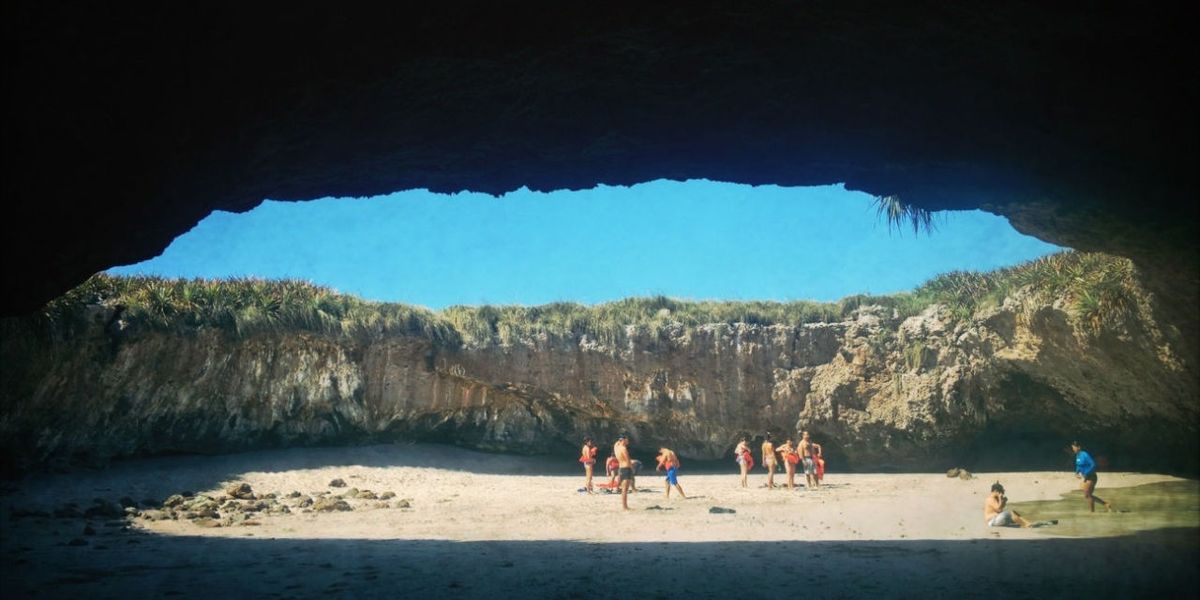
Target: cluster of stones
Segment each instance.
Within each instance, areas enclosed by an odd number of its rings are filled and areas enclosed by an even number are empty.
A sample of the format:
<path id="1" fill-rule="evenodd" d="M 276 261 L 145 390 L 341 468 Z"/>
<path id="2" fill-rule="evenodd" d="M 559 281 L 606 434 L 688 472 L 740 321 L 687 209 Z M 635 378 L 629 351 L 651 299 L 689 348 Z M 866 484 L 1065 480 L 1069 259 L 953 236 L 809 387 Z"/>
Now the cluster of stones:
<path id="1" fill-rule="evenodd" d="M 341 512 L 365 509 L 411 509 L 411 499 L 397 499 L 393 491 L 375 492 L 371 490 L 350 488 L 338 494 L 327 490 L 306 494 L 296 491 L 285 494 L 271 493 L 257 494 L 248 483 L 240 482 L 227 487 L 223 494 L 211 495 L 184 491 L 170 496 L 160 503 L 152 499 L 143 499 L 140 504 L 129 497 L 123 497 L 116 503 L 97 497 L 91 506 L 82 509 L 75 503 L 64 504 L 50 513 L 38 510 L 13 511 L 13 517 L 39 517 L 105 519 L 126 529 L 129 523 L 139 519 L 148 521 L 189 520 L 199 527 L 261 526 L 261 517 L 267 515 L 288 515 L 299 513 Z M 343 479 L 334 479 L 328 486 L 335 488 L 346 488 Z M 95 531 L 89 522 L 83 529 L 83 535 L 94 535 Z M 87 545 L 86 540 L 79 538 L 71 541 L 71 545 Z"/>
<path id="2" fill-rule="evenodd" d="M 141 511 L 140 518 L 153 521 L 186 519 L 201 527 L 255 526 L 261 524 L 260 517 L 266 515 L 288 515 L 296 513 L 342 512 L 365 508 L 411 508 L 411 500 L 403 499 L 387 502 L 397 496 L 394 492 L 386 491 L 381 493 L 353 488 L 338 494 L 328 491 L 322 491 L 309 494 L 293 491 L 285 495 L 276 493 L 256 494 L 249 484 L 242 482 L 229 485 L 222 495 L 213 496 L 202 494 L 195 495 L 175 494 L 163 501 L 161 508 Z M 329 487 L 345 487 L 344 480 L 334 479 Z M 373 502 L 351 504 L 348 500 L 364 500 Z"/>
<path id="3" fill-rule="evenodd" d="M 952 468 L 947 471 L 946 476 L 949 478 L 959 478 L 963 480 L 970 480 L 975 478 L 971 472 L 963 468 Z"/>

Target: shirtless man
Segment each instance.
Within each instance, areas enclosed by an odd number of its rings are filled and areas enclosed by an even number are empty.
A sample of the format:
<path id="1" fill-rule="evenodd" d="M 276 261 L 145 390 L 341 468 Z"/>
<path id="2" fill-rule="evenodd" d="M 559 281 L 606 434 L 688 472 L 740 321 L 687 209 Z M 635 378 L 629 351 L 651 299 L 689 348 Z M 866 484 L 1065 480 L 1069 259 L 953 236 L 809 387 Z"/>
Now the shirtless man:
<path id="1" fill-rule="evenodd" d="M 767 484 L 769 489 L 775 489 L 776 487 L 773 481 L 773 477 L 775 470 L 776 462 L 775 451 L 772 435 L 768 432 L 764 441 L 761 447 L 763 465 L 768 469 L 768 480 Z"/>
<path id="2" fill-rule="evenodd" d="M 672 484 L 678 490 L 680 497 L 687 499 L 684 492 L 677 479 L 677 470 L 680 466 L 680 462 L 678 457 L 673 451 L 666 447 L 662 447 L 657 458 L 657 462 L 656 471 L 661 470 L 666 470 L 666 482 L 665 497 L 669 499 Z"/>
<path id="3" fill-rule="evenodd" d="M 618 462 L 618 480 L 621 491 L 622 504 L 623 510 L 629 510 L 627 499 L 630 485 L 633 478 L 633 472 L 632 465 L 628 449 L 628 436 L 625 434 L 620 434 L 613 448 L 613 453 Z"/>
<path id="4" fill-rule="evenodd" d="M 1032 523 L 1024 519 L 1014 511 L 1005 509 L 1007 501 L 1004 488 L 1000 483 L 996 482 L 991 487 L 991 493 L 985 501 L 984 512 L 985 521 L 989 527 L 1006 527 L 1010 526 L 1031 527 Z"/>
<path id="5" fill-rule="evenodd" d="M 809 431 L 804 431 L 798 448 L 806 479 L 806 488 L 814 489 L 819 486 L 815 468 L 816 462 L 816 455 L 814 449 L 814 445 L 811 441 Z"/>

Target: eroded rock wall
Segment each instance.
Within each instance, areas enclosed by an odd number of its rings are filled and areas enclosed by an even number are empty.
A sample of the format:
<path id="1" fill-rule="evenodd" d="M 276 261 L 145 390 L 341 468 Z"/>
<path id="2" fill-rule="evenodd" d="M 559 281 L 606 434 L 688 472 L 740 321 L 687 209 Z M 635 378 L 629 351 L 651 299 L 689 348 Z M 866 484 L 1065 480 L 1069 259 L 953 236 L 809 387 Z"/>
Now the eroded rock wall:
<path id="1" fill-rule="evenodd" d="M 1177 335 L 1160 329 L 1145 296 L 1135 312 L 1098 330 L 1084 327 L 1061 300 L 1049 305 L 1018 291 L 1000 305 L 963 317 L 938 304 L 905 320 L 880 307 L 861 307 L 850 321 L 796 326 L 733 324 L 628 328 L 616 343 L 583 335 L 454 345 L 415 335 L 362 340 L 305 333 L 260 334 L 243 339 L 216 329 L 174 334 L 123 327 L 115 310 L 93 305 L 53 341 L 37 334 L 28 320 L 4 320 L 1 436 L 6 456 L 19 466 L 177 452 L 229 452 L 264 447 L 402 440 L 444 441 L 489 450 L 533 453 L 566 451 L 587 433 L 605 442 L 621 429 L 633 432 L 637 447 L 649 450 L 666 443 L 692 459 L 724 459 L 741 433 L 813 431 L 841 468 L 934 468 L 982 462 L 1015 466 L 1066 464 L 1055 451 L 1073 437 L 1100 449 L 1116 466 L 1196 469 L 1198 411 L 1195 372 L 1176 354 Z"/>

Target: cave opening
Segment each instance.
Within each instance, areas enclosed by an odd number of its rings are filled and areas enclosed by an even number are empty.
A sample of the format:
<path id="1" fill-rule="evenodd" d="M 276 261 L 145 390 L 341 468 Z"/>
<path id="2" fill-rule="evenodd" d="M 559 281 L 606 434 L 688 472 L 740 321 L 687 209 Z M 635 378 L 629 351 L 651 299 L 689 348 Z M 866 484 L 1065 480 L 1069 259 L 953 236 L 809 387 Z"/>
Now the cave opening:
<path id="1" fill-rule="evenodd" d="M 456 305 L 537 305 L 561 302 L 592 304 L 649 296 L 722 301 L 836 301 L 855 294 L 890 294 L 912 290 L 928 279 L 949 271 L 988 271 L 1037 258 L 1062 248 L 1016 232 L 1003 218 L 977 210 L 923 213 L 924 234 L 892 226 L 907 216 L 882 199 L 838 185 L 802 187 L 748 185 L 697 179 L 682 181 L 658 180 L 632 185 L 535 193 L 525 188 L 497 196 L 480 193 L 441 194 L 417 189 L 369 198 L 326 198 L 304 202 L 266 201 L 246 213 L 214 212 L 169 245 L 159 257 L 107 270 L 109 274 L 194 278 L 301 279 L 374 301 L 399 302 L 439 309 Z"/>

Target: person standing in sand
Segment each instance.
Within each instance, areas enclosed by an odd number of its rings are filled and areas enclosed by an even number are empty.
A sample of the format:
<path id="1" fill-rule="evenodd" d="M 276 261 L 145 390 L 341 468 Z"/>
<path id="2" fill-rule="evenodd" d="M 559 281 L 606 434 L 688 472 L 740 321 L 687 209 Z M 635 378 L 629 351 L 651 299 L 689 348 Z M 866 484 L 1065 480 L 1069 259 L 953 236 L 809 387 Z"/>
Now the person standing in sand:
<path id="1" fill-rule="evenodd" d="M 598 449 L 590 436 L 584 439 L 579 460 L 583 464 L 585 471 L 585 489 L 589 494 L 593 493 L 593 475 L 595 460 Z"/>
<path id="2" fill-rule="evenodd" d="M 677 455 L 671 450 L 665 447 L 662 447 L 658 456 L 656 470 L 666 470 L 665 498 L 669 499 L 672 485 L 678 490 L 680 497 L 687 498 L 678 482 L 677 477 L 677 471 L 681 464 Z"/>
<path id="3" fill-rule="evenodd" d="M 747 438 L 743 436 L 737 445 L 734 451 L 735 457 L 735 462 L 739 465 L 741 477 L 740 484 L 742 488 L 747 488 L 748 484 L 747 480 L 748 474 L 753 465 L 752 455 L 747 442 Z"/>
<path id="4" fill-rule="evenodd" d="M 797 465 L 799 461 L 799 456 L 792 444 L 792 438 L 787 438 L 783 445 L 776 450 L 781 455 L 787 475 L 787 487 L 789 491 L 794 491 L 794 478 Z"/>
<path id="5" fill-rule="evenodd" d="M 618 462 L 618 480 L 621 491 L 622 506 L 624 510 L 629 510 L 627 499 L 630 485 L 633 479 L 633 471 L 632 464 L 628 449 L 628 436 L 625 434 L 620 434 L 613 448 L 613 453 Z"/>
<path id="6" fill-rule="evenodd" d="M 1094 495 L 1094 490 L 1098 480 L 1097 473 L 1097 465 L 1091 456 L 1077 441 L 1073 441 L 1070 448 L 1075 454 L 1075 476 L 1083 480 L 1081 488 L 1088 503 L 1090 512 L 1095 512 L 1095 502 L 1098 501 L 1111 513 L 1114 509 L 1113 505 Z"/>
<path id="7" fill-rule="evenodd" d="M 767 485 L 768 489 L 775 489 L 776 487 L 773 481 L 773 477 L 775 470 L 776 463 L 775 452 L 772 435 L 768 432 L 761 447 L 761 454 L 763 465 L 768 470 L 768 478 Z"/>
<path id="8" fill-rule="evenodd" d="M 811 439 L 808 431 L 804 431 L 799 446 L 799 453 L 806 478 L 806 488 L 814 489 L 820 486 L 816 475 L 816 457 L 814 451 L 814 445 Z"/>
<path id="9" fill-rule="evenodd" d="M 823 482 L 823 479 L 825 471 L 825 462 L 823 456 L 823 450 L 821 445 L 815 441 L 811 441 L 811 452 L 815 466 L 815 475 L 818 485 Z"/>

